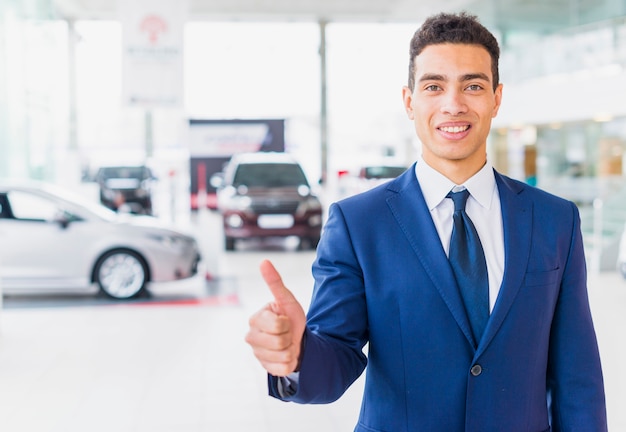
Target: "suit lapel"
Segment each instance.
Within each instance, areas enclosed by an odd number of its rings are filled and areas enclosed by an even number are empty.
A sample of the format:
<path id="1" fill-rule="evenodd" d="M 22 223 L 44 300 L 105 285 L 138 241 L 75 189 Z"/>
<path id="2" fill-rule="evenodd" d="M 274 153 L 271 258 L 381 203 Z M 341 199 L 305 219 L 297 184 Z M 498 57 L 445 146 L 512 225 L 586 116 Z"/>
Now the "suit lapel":
<path id="1" fill-rule="evenodd" d="M 436 288 L 471 345 L 475 346 L 468 318 L 452 271 L 433 222 L 420 187 L 415 176 L 414 165 L 395 181 L 391 182 L 387 188 L 390 192 L 387 202 L 390 209 L 421 263 L 426 273 Z"/>
<path id="2" fill-rule="evenodd" d="M 486 348 L 501 326 L 503 321 L 511 307 L 524 279 L 528 260 L 530 255 L 532 222 L 532 202 L 522 193 L 524 186 L 496 173 L 496 180 L 499 192 L 502 212 L 505 258 L 505 269 L 499 294 L 477 353 L 479 355 Z"/>

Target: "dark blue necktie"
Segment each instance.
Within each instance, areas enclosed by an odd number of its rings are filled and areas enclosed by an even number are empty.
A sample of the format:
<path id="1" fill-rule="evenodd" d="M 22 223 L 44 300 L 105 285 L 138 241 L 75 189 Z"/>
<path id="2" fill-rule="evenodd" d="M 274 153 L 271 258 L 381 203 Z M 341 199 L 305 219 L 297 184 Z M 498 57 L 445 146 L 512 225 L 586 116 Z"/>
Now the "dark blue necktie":
<path id="1" fill-rule="evenodd" d="M 487 267 L 483 249 L 477 232 L 471 220 L 465 211 L 465 205 L 470 192 L 466 189 L 459 192 L 451 192 L 446 196 L 454 201 L 453 225 L 449 253 L 449 260 L 455 275 L 471 325 L 476 344 L 480 341 L 489 316 Z"/>

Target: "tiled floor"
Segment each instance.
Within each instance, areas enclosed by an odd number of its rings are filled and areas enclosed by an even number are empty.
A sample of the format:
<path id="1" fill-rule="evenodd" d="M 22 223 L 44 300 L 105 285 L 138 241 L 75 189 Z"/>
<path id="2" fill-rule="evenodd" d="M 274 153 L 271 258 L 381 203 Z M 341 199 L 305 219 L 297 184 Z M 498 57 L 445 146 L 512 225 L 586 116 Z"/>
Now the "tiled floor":
<path id="1" fill-rule="evenodd" d="M 197 301 L 116 304 L 64 303 L 58 307 L 10 307 L 8 299 L 0 315 L 0 431 L 5 432 L 271 432 L 340 432 L 352 430 L 358 414 L 362 384 L 361 379 L 337 403 L 320 406 L 301 406 L 279 402 L 267 396 L 265 375 L 244 341 L 248 316 L 270 299 L 256 270 L 260 260 L 269 256 L 283 273 L 284 281 L 307 306 L 311 282 L 309 269 L 314 253 L 275 249 L 262 252 L 254 249 L 225 254 L 218 252 L 222 243 L 209 237 L 204 220 L 199 228 L 214 276 L 215 297 L 206 301 L 207 280 L 200 277 L 177 284 L 164 285 L 155 290 L 155 299 L 170 299 L 183 292 L 186 298 L 206 299 Z M 611 431 L 626 431 L 626 312 L 626 283 L 615 272 L 590 276 L 590 294 L 604 366 Z"/>

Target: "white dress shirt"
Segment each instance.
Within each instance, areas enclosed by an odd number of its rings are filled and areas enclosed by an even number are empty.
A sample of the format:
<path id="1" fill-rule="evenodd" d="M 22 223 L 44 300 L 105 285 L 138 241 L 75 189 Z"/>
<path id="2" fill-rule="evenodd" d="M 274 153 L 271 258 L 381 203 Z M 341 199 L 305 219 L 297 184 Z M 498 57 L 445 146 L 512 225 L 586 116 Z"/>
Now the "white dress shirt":
<path id="1" fill-rule="evenodd" d="M 452 190 L 457 191 L 466 188 L 470 194 L 466 204 L 466 212 L 474 224 L 479 236 L 485 255 L 488 272 L 490 313 L 492 311 L 498 295 L 504 272 L 504 245 L 500 199 L 492 166 L 488 161 L 481 170 L 461 185 L 457 185 L 442 174 L 431 167 L 420 157 L 416 165 L 415 172 L 428 207 L 446 255 L 448 254 L 453 222 L 454 205 L 451 199 L 447 199 L 446 195 Z"/>

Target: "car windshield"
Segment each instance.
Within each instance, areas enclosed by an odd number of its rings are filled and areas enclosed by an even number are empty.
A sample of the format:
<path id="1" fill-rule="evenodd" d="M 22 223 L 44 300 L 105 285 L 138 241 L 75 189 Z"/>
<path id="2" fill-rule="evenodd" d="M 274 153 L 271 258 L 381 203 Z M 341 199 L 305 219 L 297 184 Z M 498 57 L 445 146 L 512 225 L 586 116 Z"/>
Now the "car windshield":
<path id="1" fill-rule="evenodd" d="M 109 221 L 115 221 L 118 217 L 117 213 L 101 205 L 85 199 L 81 196 L 67 190 L 59 188 L 53 185 L 47 185 L 42 189 L 46 192 L 55 196 L 63 201 L 71 208 L 77 208 L 89 212 L 93 215 L 101 219 Z"/>
<path id="2" fill-rule="evenodd" d="M 288 187 L 304 185 L 308 185 L 306 177 L 302 169 L 298 164 L 277 163 L 261 163 L 257 164 L 252 163 L 240 165 L 237 170 L 233 182 L 233 186 L 237 187 L 243 185 L 250 187 Z"/>

